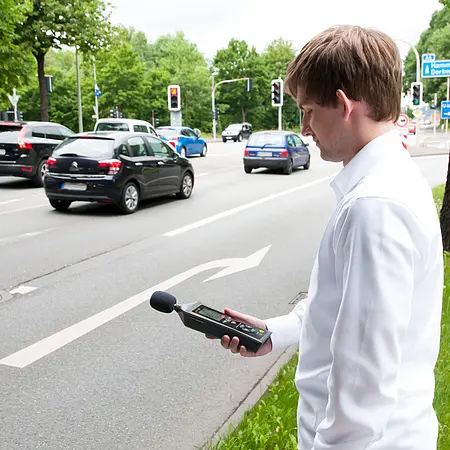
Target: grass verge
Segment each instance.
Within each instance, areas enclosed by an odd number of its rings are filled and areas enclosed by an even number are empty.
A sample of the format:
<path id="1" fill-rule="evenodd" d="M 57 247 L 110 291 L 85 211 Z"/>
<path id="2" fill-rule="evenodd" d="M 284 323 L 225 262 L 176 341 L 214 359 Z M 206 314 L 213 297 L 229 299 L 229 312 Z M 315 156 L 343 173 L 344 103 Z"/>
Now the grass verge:
<path id="1" fill-rule="evenodd" d="M 210 444 L 206 446 L 204 450 L 297 450 L 297 423 L 296 414 L 298 395 L 294 382 L 295 373 L 298 357 L 298 352 L 279 372 L 274 381 L 260 400 L 250 409 L 244 415 L 243 419 L 236 428 L 228 430 L 228 434 L 219 438 L 215 445 Z M 441 329 L 441 347 L 435 371 L 436 377 L 436 389 L 434 405 L 439 421 L 439 427 L 438 450 L 450 450 L 450 254 L 445 254 L 445 275 Z M 438 212 L 441 208 L 444 191 L 444 186 L 438 186 L 433 191 Z"/>

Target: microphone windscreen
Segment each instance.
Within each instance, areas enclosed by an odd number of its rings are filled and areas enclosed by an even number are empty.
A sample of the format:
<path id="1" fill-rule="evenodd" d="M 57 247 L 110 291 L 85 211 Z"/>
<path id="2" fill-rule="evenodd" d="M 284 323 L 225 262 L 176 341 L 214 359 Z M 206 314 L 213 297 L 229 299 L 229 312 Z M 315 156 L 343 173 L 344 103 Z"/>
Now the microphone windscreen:
<path id="1" fill-rule="evenodd" d="M 160 312 L 169 313 L 173 312 L 176 302 L 176 298 L 171 294 L 167 292 L 163 291 L 155 291 L 152 295 L 150 299 L 150 305 L 155 309 Z"/>

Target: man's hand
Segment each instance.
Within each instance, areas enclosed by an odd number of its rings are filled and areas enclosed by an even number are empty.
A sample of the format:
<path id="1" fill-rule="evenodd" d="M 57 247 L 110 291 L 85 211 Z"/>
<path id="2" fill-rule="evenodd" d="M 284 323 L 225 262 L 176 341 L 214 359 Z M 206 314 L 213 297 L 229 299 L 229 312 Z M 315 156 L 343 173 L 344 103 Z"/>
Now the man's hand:
<path id="1" fill-rule="evenodd" d="M 237 353 L 244 357 L 252 357 L 263 356 L 271 352 L 272 348 L 272 342 L 270 338 L 266 341 L 256 353 L 250 352 L 244 347 L 246 346 L 239 345 L 239 338 L 235 337 L 230 340 L 229 336 L 225 335 L 221 338 L 221 343 L 222 347 L 236 354 Z M 263 329 L 268 329 L 264 321 L 255 317 L 237 312 L 228 308 L 224 308 L 224 313 L 234 318 L 240 322 L 246 323 Z M 208 335 L 205 336 L 209 339 L 216 339 L 218 338 Z"/>

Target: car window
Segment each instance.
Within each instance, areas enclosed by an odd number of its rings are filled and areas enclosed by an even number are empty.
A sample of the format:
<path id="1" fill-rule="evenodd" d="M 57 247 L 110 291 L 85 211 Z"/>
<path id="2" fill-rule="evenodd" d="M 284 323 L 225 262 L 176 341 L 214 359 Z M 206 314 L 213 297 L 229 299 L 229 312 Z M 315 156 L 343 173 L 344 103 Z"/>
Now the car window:
<path id="1" fill-rule="evenodd" d="M 130 156 L 130 153 L 128 147 L 126 143 L 124 143 L 119 146 L 118 151 L 119 154 L 125 156 Z"/>
<path id="2" fill-rule="evenodd" d="M 178 131 L 172 128 L 158 128 L 157 131 L 160 135 L 166 137 L 166 138 L 170 138 L 176 136 Z"/>
<path id="3" fill-rule="evenodd" d="M 139 136 L 136 136 L 131 138 L 127 141 L 130 147 L 132 157 L 140 157 L 151 156 L 147 148 L 143 138 Z"/>
<path id="4" fill-rule="evenodd" d="M 99 122 L 97 126 L 96 131 L 129 131 L 129 127 L 127 123 L 113 122 Z"/>
<path id="5" fill-rule="evenodd" d="M 134 125 L 133 128 L 135 132 L 139 132 L 148 133 L 148 129 L 147 126 L 143 125 Z"/>
<path id="6" fill-rule="evenodd" d="M 293 135 L 289 135 L 288 137 L 287 135 L 287 143 L 289 147 L 296 147 L 296 143 L 294 139 Z"/>
<path id="7" fill-rule="evenodd" d="M 32 131 L 32 137 L 41 138 L 45 138 L 45 128 L 43 127 L 34 127 Z"/>
<path id="8" fill-rule="evenodd" d="M 82 137 L 72 137 L 62 142 L 54 153 L 54 156 L 63 156 L 67 155 L 72 156 L 76 156 L 92 158 L 111 158 L 114 153 L 114 139 L 103 139 L 93 138 L 86 136 Z"/>
<path id="9" fill-rule="evenodd" d="M 58 127 L 58 129 L 60 133 L 64 139 L 70 137 L 74 135 L 75 133 L 68 129 L 64 127 Z"/>
<path id="10" fill-rule="evenodd" d="M 250 137 L 247 145 L 250 146 L 262 147 L 263 146 L 276 146 L 280 147 L 280 146 L 284 147 L 285 143 L 284 137 L 282 134 L 268 133 L 261 133 L 259 134 L 252 134 Z"/>
<path id="11" fill-rule="evenodd" d="M 167 145 L 157 139 L 147 138 L 148 141 L 150 146 L 153 151 L 153 152 L 156 157 L 169 158 L 173 157 L 174 153 L 174 151 Z"/>
<path id="12" fill-rule="evenodd" d="M 180 134 L 187 137 L 190 137 L 190 135 L 187 129 L 182 129 L 184 130 L 181 130 Z"/>
<path id="13" fill-rule="evenodd" d="M 292 136 L 295 143 L 295 146 L 298 147 L 304 147 L 305 145 L 303 141 L 296 135 L 294 135 Z"/>

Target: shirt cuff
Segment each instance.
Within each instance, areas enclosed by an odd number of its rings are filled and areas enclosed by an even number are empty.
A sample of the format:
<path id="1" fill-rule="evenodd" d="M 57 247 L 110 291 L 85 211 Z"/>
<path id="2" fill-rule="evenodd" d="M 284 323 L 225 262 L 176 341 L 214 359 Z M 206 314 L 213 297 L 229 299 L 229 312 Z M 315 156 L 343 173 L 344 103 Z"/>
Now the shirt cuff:
<path id="1" fill-rule="evenodd" d="M 271 338 L 272 342 L 272 349 L 274 350 L 284 348 L 294 344 L 298 344 L 299 342 L 301 328 L 301 324 L 300 320 L 296 314 L 293 312 L 289 314 L 265 320 L 266 325 L 268 330 L 272 332 Z"/>

